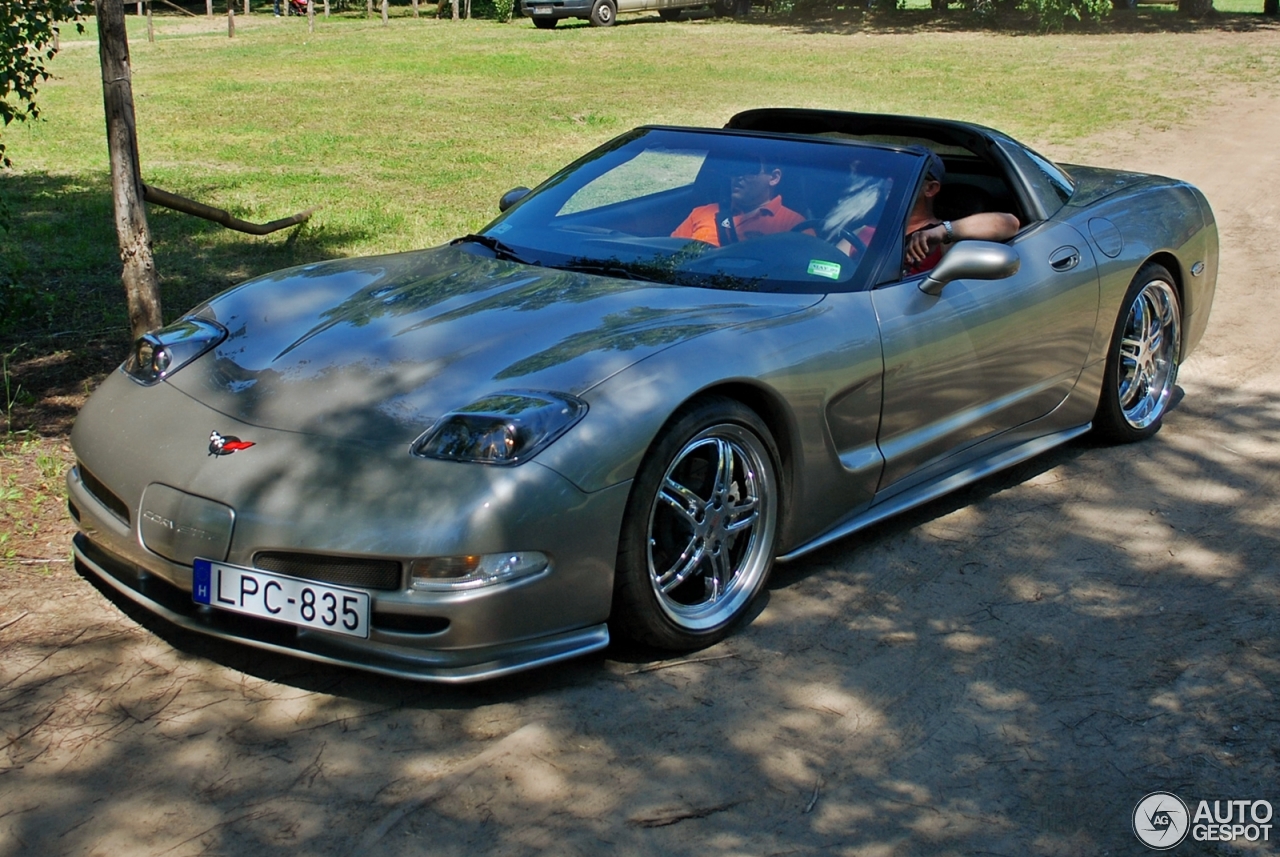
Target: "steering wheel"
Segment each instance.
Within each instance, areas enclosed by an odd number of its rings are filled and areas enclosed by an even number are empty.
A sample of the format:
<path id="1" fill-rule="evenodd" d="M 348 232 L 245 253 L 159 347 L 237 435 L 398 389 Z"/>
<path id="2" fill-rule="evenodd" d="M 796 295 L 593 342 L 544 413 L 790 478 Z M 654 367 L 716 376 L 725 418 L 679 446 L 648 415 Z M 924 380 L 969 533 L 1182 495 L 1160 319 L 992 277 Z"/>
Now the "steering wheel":
<path id="1" fill-rule="evenodd" d="M 855 229 L 851 226 L 847 225 L 842 228 L 830 239 L 830 243 L 837 243 L 840 238 L 847 241 L 853 249 L 851 256 L 857 253 L 864 253 L 868 250 L 865 242 L 857 235 Z M 821 219 L 806 219 L 792 228 L 791 232 L 804 232 L 811 229 L 817 234 L 825 221 Z"/>

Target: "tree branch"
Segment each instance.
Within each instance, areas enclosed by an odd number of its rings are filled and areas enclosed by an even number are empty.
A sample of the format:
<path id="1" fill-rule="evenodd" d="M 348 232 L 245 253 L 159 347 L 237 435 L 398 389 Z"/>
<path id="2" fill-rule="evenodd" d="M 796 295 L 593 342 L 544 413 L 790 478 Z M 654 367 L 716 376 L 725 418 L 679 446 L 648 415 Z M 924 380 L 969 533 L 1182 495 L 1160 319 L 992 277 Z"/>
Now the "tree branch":
<path id="1" fill-rule="evenodd" d="M 236 218 L 228 212 L 145 184 L 142 185 L 146 202 L 154 204 L 215 222 L 227 228 L 255 235 L 263 235 L 304 222 L 309 219 L 315 208 L 264 224 L 256 224 Z"/>

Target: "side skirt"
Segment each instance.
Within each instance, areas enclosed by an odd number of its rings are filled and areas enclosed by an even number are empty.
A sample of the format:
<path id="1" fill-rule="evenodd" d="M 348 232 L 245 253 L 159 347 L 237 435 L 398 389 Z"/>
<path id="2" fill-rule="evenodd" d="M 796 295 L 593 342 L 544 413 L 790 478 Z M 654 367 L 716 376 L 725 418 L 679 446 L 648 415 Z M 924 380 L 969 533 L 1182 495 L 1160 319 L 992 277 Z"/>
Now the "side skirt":
<path id="1" fill-rule="evenodd" d="M 937 481 L 929 482 L 892 497 L 837 525 L 816 538 L 777 558 L 777 562 L 789 562 L 856 532 L 912 508 L 919 506 L 990 475 L 1020 463 L 1088 432 L 1092 426 L 1091 422 L 1083 425 L 1036 438 L 999 452 L 988 458 L 981 459 Z"/>

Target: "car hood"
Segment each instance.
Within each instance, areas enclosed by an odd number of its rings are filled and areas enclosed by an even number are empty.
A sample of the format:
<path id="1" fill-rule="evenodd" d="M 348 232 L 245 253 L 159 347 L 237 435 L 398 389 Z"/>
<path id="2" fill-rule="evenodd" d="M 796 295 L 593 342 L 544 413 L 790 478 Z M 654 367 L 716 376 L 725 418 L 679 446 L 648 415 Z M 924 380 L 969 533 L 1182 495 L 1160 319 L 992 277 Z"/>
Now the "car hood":
<path id="1" fill-rule="evenodd" d="M 660 285 L 555 270 L 481 257 L 458 248 L 444 247 L 412 253 L 320 263 L 274 273 L 228 290 L 192 313 L 224 325 L 230 335 L 211 352 L 166 381 L 207 406 L 245 423 L 280 429 L 378 442 L 412 440 L 441 415 L 500 390 L 548 390 L 581 395 L 603 380 L 650 355 L 713 330 L 787 315 L 821 300 L 821 295 L 762 294 Z M 731 361 L 732 355 L 716 354 L 705 359 Z"/>

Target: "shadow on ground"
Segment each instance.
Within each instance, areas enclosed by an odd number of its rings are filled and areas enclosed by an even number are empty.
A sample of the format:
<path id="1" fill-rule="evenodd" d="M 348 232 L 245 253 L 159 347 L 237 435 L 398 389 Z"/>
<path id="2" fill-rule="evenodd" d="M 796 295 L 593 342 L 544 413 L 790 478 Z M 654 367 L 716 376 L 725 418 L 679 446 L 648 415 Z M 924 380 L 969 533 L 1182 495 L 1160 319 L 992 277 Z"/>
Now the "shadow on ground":
<path id="1" fill-rule="evenodd" d="M 4 631 L 0 708 L 6 725 L 0 776 L 0 853 L 276 853 L 281 847 L 318 854 L 630 853 L 968 855 L 1136 853 L 1129 813 L 1143 794 L 1163 788 L 1188 799 L 1274 799 L 1280 744 L 1274 725 L 1280 658 L 1277 586 L 1280 407 L 1270 395 L 1204 385 L 1180 404 L 1156 439 L 1127 447 L 1072 444 L 777 570 L 765 611 L 728 641 L 689 658 L 649 662 L 605 655 L 464 689 L 421 685 L 299 663 L 191 636 L 135 613 L 141 629 L 75 577 L 67 581 L 86 607 L 76 627 Z M 1212 844 L 1187 842 L 1178 854 L 1227 854 Z"/>

